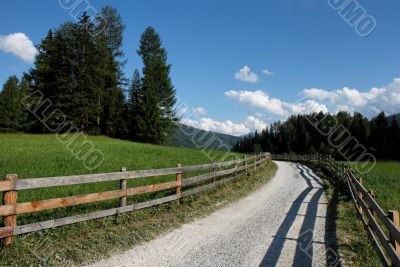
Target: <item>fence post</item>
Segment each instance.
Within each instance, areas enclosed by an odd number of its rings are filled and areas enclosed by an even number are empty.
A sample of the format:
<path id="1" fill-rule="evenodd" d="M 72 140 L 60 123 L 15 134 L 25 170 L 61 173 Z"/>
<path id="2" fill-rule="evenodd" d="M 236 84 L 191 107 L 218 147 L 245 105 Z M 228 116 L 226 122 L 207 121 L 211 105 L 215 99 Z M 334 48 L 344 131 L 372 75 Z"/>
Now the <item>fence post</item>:
<path id="1" fill-rule="evenodd" d="M 215 171 L 216 173 L 216 169 L 215 165 L 217 164 L 213 163 L 213 166 L 212 171 L 213 175 L 212 182 L 214 183 L 216 180 L 216 176 Z"/>
<path id="2" fill-rule="evenodd" d="M 258 172 L 257 171 L 257 166 L 258 156 L 256 153 L 254 164 L 254 173 Z"/>
<path id="3" fill-rule="evenodd" d="M 248 173 L 247 164 L 247 159 L 245 155 L 244 157 L 244 161 L 245 171 L 245 175 L 249 174 Z"/>
<path id="4" fill-rule="evenodd" d="M 11 190 L 9 191 L 4 191 L 3 194 L 3 205 L 12 205 L 15 207 L 17 203 L 17 191 L 15 190 Z M 8 216 L 4 216 L 3 219 L 3 223 L 5 227 L 10 227 L 13 229 L 16 227 L 17 223 L 16 219 L 16 215 L 10 215 Z M 15 174 L 9 174 L 5 176 L 4 180 L 12 181 L 13 185 L 14 189 L 15 187 L 15 183 L 17 179 L 17 175 Z M 13 236 L 9 236 L 9 237 L 4 238 L 3 242 L 5 247 L 12 245 L 13 240 Z"/>
<path id="5" fill-rule="evenodd" d="M 372 204 L 370 202 L 368 209 L 369 207 L 369 210 L 373 216 L 373 218 L 377 218 L 377 214 L 375 210 L 372 208 Z M 369 189 L 368 192 L 373 199 L 377 198 L 376 197 L 375 191 L 371 189 Z"/>
<path id="6" fill-rule="evenodd" d="M 125 179 L 121 179 L 120 182 L 120 190 L 126 190 L 127 188 L 127 180 Z M 126 206 L 127 199 L 126 195 L 125 197 L 121 197 L 119 202 L 119 206 L 122 207 Z M 123 166 L 120 170 L 120 172 L 126 172 L 126 168 L 124 167 Z"/>
<path id="7" fill-rule="evenodd" d="M 360 214 L 364 213 L 363 212 L 363 210 L 361 204 L 358 205 Z M 357 178 L 357 179 L 361 186 L 363 183 L 363 179 L 360 177 Z M 357 190 L 357 195 L 358 193 L 360 200 L 361 198 L 361 201 L 363 196 L 361 192 Z"/>
<path id="8" fill-rule="evenodd" d="M 178 185 L 176 189 L 176 193 L 179 197 L 179 199 L 177 201 L 177 205 L 181 204 L 180 203 L 180 196 L 179 196 L 181 193 L 181 187 L 182 173 L 179 171 L 180 172 L 176 173 L 176 180 L 178 183 Z M 180 168 L 183 166 L 181 164 L 177 164 L 177 167 Z"/>
<path id="9" fill-rule="evenodd" d="M 389 218 L 393 223 L 395 225 L 399 228 L 400 228 L 400 213 L 397 211 L 392 210 L 388 211 L 388 216 Z M 396 241 L 392 235 L 389 235 L 390 237 L 391 242 L 397 253 L 398 254 L 400 255 L 400 244 L 397 242 Z"/>

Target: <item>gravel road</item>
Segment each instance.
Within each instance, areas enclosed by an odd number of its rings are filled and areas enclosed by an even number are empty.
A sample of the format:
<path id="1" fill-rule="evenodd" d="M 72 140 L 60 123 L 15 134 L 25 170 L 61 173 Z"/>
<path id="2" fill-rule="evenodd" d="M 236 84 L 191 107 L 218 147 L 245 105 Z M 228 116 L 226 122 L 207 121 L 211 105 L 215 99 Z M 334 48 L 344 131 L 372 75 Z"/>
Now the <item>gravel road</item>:
<path id="1" fill-rule="evenodd" d="M 241 200 L 230 204 L 206 217 L 185 225 L 153 240 L 123 253 L 98 262 L 92 266 L 213 266 L 326 266 L 326 254 L 331 250 L 326 248 L 325 241 L 326 215 L 327 203 L 321 181 L 310 169 L 302 165 L 294 163 L 277 161 L 278 170 L 275 176 L 265 185 Z"/>

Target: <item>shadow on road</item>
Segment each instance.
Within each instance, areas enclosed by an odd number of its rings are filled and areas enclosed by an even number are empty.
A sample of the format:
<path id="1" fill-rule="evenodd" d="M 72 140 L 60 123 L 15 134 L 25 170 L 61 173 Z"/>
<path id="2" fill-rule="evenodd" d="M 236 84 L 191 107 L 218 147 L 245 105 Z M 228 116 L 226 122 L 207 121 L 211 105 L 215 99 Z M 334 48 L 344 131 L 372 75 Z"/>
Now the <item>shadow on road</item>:
<path id="1" fill-rule="evenodd" d="M 260 265 L 261 267 L 270 266 L 276 266 L 281 255 L 286 240 L 296 241 L 296 248 L 292 266 L 312 266 L 314 253 L 313 249 L 314 239 L 314 230 L 317 217 L 318 206 L 322 195 L 324 191 L 324 186 L 321 180 L 307 167 L 297 164 L 301 176 L 306 182 L 308 186 L 305 190 L 301 192 L 292 204 L 284 220 L 280 226 Z M 332 262 L 337 263 L 338 259 L 336 251 L 336 224 L 329 219 L 332 215 L 336 218 L 335 211 L 336 207 L 332 207 L 328 205 L 326 217 L 324 242 L 326 254 L 326 266 L 340 266 L 338 265 L 332 265 Z M 304 218 L 299 235 L 297 239 L 288 238 L 288 234 L 297 216 L 304 216 Z M 300 215 L 299 212 L 302 204 L 307 204 L 305 215 Z M 308 202 L 304 201 L 309 194 L 311 198 Z"/>

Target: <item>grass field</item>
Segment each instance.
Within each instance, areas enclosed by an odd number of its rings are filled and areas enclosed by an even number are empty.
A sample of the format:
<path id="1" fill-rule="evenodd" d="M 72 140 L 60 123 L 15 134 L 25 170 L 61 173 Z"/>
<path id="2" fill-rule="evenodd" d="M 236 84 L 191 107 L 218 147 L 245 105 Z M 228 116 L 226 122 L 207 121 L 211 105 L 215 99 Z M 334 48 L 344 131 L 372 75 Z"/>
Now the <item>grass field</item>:
<path id="1" fill-rule="evenodd" d="M 377 196 L 377 201 L 386 213 L 389 210 L 396 210 L 400 211 L 400 162 L 392 161 L 378 161 L 376 165 L 370 172 L 365 175 L 360 175 L 363 179 L 364 187 L 368 189 L 373 189 Z"/>
<path id="2" fill-rule="evenodd" d="M 82 136 L 74 143 L 79 145 L 87 138 L 92 142 L 95 148 L 101 151 L 104 156 L 104 161 L 94 170 L 89 170 L 79 158 L 75 157 L 73 153 L 53 135 L 0 134 L 0 176 L 4 177 L 5 174 L 14 173 L 18 175 L 18 179 L 95 173 L 118 172 L 122 166 L 130 170 L 153 169 L 169 167 L 175 167 L 179 162 L 184 166 L 209 163 L 213 160 L 218 161 L 228 152 L 205 151 L 193 149 L 151 145 L 118 140 L 105 137 L 86 137 Z M 119 189 L 119 181 L 67 186 L 29 190 L 18 191 L 18 202 L 35 201 L 60 197 L 114 190 Z M 17 219 L 17 224 L 24 224 L 79 214 L 87 212 L 116 207 L 118 203 L 118 199 L 108 201 L 68 207 L 63 209 L 59 209 L 20 215 Z M 174 175 L 128 180 L 128 187 L 152 184 L 174 180 Z M 126 200 L 128 204 L 140 202 L 151 198 L 164 196 L 170 194 L 173 189 L 160 192 L 131 197 Z M 199 173 L 190 173 L 191 176 Z M 234 154 L 241 157 L 242 155 Z"/>
<path id="3" fill-rule="evenodd" d="M 143 241 L 151 239 L 159 234 L 197 217 L 205 215 L 231 201 L 243 196 L 267 181 L 275 172 L 276 166 L 271 163 L 258 174 L 241 178 L 232 183 L 225 184 L 214 190 L 183 199 L 184 204 L 177 206 L 174 202 L 138 211 L 58 228 L 16 237 L 14 245 L 8 249 L 0 248 L 0 265 L 12 266 L 61 265 L 74 265 L 110 255 L 114 252 L 127 249 Z M 117 171 L 123 166 L 130 170 L 172 167 L 178 163 L 190 165 L 212 162 L 205 153 L 200 150 L 147 145 L 117 140 L 104 137 L 89 137 L 95 146 L 104 153 L 105 159 L 102 165 L 94 171 L 87 170 L 53 135 L 5 135 L 0 135 L 0 176 L 9 173 L 17 173 L 19 179 L 38 177 L 92 173 L 113 172 Z M 19 202 L 117 189 L 118 182 L 101 183 L 23 191 L 18 192 Z M 118 206 L 118 200 L 116 200 L 47 211 L 18 216 L 17 224 L 21 224 L 84 213 L 95 210 L 110 208 Z M 162 181 L 175 179 L 175 175 L 140 179 L 130 182 L 129 186 L 156 183 Z M 147 194 L 142 196 L 128 198 L 128 204 L 141 201 L 156 195 Z M 218 154 L 222 156 L 221 152 L 210 152 L 212 157 Z M 167 190 L 157 194 L 172 194 Z"/>

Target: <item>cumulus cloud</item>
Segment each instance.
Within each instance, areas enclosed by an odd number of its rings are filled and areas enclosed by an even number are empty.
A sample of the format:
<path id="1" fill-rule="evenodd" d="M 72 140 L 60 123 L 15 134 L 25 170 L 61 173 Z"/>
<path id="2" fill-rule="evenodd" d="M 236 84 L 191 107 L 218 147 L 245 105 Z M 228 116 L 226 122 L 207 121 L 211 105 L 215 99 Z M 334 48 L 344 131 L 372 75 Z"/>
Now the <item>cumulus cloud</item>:
<path id="1" fill-rule="evenodd" d="M 202 118 L 198 120 L 189 119 L 183 120 L 182 123 L 190 126 L 198 128 L 203 130 L 217 132 L 232 135 L 238 136 L 243 135 L 248 133 L 252 130 L 243 123 L 235 123 L 230 120 L 225 121 L 221 121 L 215 120 L 211 118 Z"/>
<path id="2" fill-rule="evenodd" d="M 193 113 L 199 116 L 205 116 L 207 114 L 206 110 L 202 107 L 196 107 L 198 108 L 193 108 L 192 111 Z"/>
<path id="3" fill-rule="evenodd" d="M 258 82 L 259 78 L 258 77 L 255 73 L 251 72 L 251 70 L 246 64 L 244 67 L 237 72 L 235 74 L 235 79 L 247 82 L 254 83 Z"/>
<path id="4" fill-rule="evenodd" d="M 265 74 L 267 76 L 275 75 L 273 74 L 275 73 L 267 69 L 265 69 L 262 71 L 264 75 Z"/>
<path id="5" fill-rule="evenodd" d="M 225 95 L 231 98 L 238 100 L 240 103 L 263 109 L 267 111 L 280 116 L 284 116 L 286 114 L 286 110 L 283 108 L 283 104 L 281 100 L 274 98 L 270 98 L 267 94 L 260 90 L 254 91 L 237 91 L 231 90 L 225 93 Z"/>
<path id="6" fill-rule="evenodd" d="M 245 135 L 256 130 L 261 131 L 267 127 L 267 123 L 253 116 L 248 116 L 244 121 L 239 123 L 233 122 L 231 120 L 221 121 L 210 118 L 205 117 L 201 118 L 197 117 L 197 118 L 192 117 L 183 119 L 181 123 L 197 128 L 204 130 L 209 131 L 227 134 L 237 136 Z"/>
<path id="7" fill-rule="evenodd" d="M 7 35 L 0 35 L 0 50 L 7 53 L 11 53 L 23 60 L 27 62 L 32 63 L 37 53 L 37 50 L 30 39 L 23 33 L 15 33 Z"/>
<path id="8" fill-rule="evenodd" d="M 314 88 L 303 90 L 303 95 L 317 101 L 330 105 L 335 112 L 342 110 L 345 110 L 350 112 L 357 111 L 367 115 L 372 116 L 382 110 L 389 114 L 391 114 L 400 112 L 400 78 L 396 78 L 389 84 L 378 88 L 374 87 L 367 91 L 361 91 L 357 89 L 352 89 L 348 87 L 344 87 L 340 89 L 333 90 L 329 90 Z"/>
<path id="9" fill-rule="evenodd" d="M 324 104 L 320 104 L 312 99 L 309 99 L 303 102 L 296 103 L 292 103 L 286 102 L 276 98 L 271 98 L 264 92 L 260 90 L 254 91 L 237 91 L 231 90 L 226 92 L 225 91 L 225 95 L 231 98 L 238 100 L 242 104 L 248 105 L 254 107 L 262 109 L 268 112 L 281 117 L 286 117 L 292 114 L 304 113 L 319 112 L 319 111 L 326 112 L 329 110 Z"/>
<path id="10" fill-rule="evenodd" d="M 249 128 L 252 130 L 256 130 L 260 131 L 266 128 L 267 127 L 267 123 L 253 116 L 248 116 L 245 121 L 244 124 Z"/>

